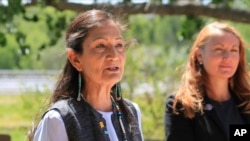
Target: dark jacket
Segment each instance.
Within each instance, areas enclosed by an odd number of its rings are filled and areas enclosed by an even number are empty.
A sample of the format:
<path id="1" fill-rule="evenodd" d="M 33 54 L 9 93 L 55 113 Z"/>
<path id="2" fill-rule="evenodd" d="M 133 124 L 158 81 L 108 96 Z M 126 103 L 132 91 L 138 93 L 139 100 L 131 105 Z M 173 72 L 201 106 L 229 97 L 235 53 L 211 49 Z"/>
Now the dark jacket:
<path id="1" fill-rule="evenodd" d="M 168 141 L 227 141 L 227 139 L 226 135 L 218 116 L 213 108 L 209 108 L 206 110 L 204 110 L 204 114 L 196 113 L 194 118 L 193 119 L 185 118 L 182 112 L 179 115 L 173 114 L 173 110 L 172 107 L 174 99 L 174 95 L 170 95 L 167 100 L 165 111 L 165 133 L 167 140 Z M 245 123 L 250 124 L 250 115 L 245 114 L 241 113 L 241 115 Z M 208 101 L 205 97 L 204 104 L 204 105 L 208 104 Z M 239 109 L 240 112 L 243 109 Z"/>
<path id="2" fill-rule="evenodd" d="M 104 119 L 100 113 L 99 113 L 95 110 L 86 102 L 82 99 L 80 102 L 75 100 L 76 99 L 68 99 L 66 100 L 60 100 L 55 103 L 50 110 L 57 110 L 60 114 L 61 115 L 65 125 L 66 131 L 68 135 L 69 141 L 109 141 L 109 139 L 108 134 L 105 134 L 107 129 L 106 128 L 106 124 Z M 126 100 L 123 100 L 123 102 L 126 107 L 126 115 L 134 116 L 136 120 L 131 123 L 128 122 L 128 116 L 124 116 L 124 120 L 123 121 L 126 131 L 128 139 L 128 141 L 142 141 L 141 135 L 137 118 L 137 114 L 135 109 L 133 105 L 130 101 Z M 123 136 L 121 128 L 119 123 L 117 114 L 116 110 L 113 110 L 112 121 L 119 140 L 119 141 L 123 141 Z M 123 113 L 125 112 L 123 107 L 121 107 Z M 101 126 L 101 121 L 104 126 Z"/>

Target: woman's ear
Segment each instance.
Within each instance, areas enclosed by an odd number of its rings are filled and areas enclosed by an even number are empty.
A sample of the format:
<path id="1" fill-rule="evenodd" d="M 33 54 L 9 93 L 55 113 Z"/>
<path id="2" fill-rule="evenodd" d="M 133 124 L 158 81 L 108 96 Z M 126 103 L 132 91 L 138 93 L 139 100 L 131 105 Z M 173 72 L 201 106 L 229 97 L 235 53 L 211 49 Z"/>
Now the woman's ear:
<path id="1" fill-rule="evenodd" d="M 82 67 L 80 61 L 79 56 L 76 52 L 71 49 L 67 49 L 67 57 L 70 62 L 78 71 L 82 71 Z"/>
<path id="2" fill-rule="evenodd" d="M 196 49 L 195 56 L 197 60 L 199 63 L 199 64 L 203 64 L 202 57 L 201 49 L 197 47 Z"/>

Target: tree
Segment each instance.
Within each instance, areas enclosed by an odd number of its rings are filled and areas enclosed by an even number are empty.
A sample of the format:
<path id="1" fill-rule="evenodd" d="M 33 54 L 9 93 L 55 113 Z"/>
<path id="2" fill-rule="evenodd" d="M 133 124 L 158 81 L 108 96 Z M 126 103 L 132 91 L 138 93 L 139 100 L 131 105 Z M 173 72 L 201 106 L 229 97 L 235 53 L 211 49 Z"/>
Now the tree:
<path id="1" fill-rule="evenodd" d="M 31 22 L 39 22 L 39 13 L 31 14 L 26 8 L 33 6 L 43 7 L 50 6 L 62 11 L 67 10 L 78 12 L 95 8 L 104 9 L 114 12 L 121 11 L 121 9 L 125 9 L 128 11 L 122 11 L 128 15 L 145 14 L 165 16 L 166 15 L 186 15 L 187 17 L 185 21 L 183 21 L 183 27 L 178 34 L 185 38 L 190 39 L 193 32 L 198 30 L 203 24 L 202 20 L 199 18 L 204 16 L 209 17 L 215 18 L 221 20 L 228 20 L 236 22 L 250 23 L 250 10 L 249 12 L 250 1 L 248 0 L 180 0 L 171 0 L 167 3 L 163 3 L 164 0 L 149 0 L 145 3 L 134 3 L 130 0 L 117 0 L 117 4 L 111 4 L 111 0 L 107 1 L 106 3 L 102 3 L 98 0 L 94 0 L 95 3 L 91 5 L 86 5 L 78 3 L 71 3 L 66 0 L 31 0 L 31 2 L 23 4 L 21 0 L 8 0 L 8 5 L 4 5 L 0 3 L 0 46 L 3 47 L 7 44 L 7 40 L 6 33 L 14 35 L 19 45 L 19 49 L 22 55 L 26 55 L 32 46 L 22 41 L 26 39 L 25 34 L 18 30 L 13 32 L 13 20 L 16 15 L 21 15 L 24 20 Z M 47 35 L 51 37 L 49 43 L 45 42 L 40 44 L 38 48 L 40 51 L 50 46 L 55 45 L 57 41 L 61 36 L 61 31 L 64 30 L 67 23 L 67 18 L 63 14 L 58 17 L 47 14 L 47 27 L 52 32 Z M 39 53 L 37 57 L 39 60 Z M 184 27 L 188 26 L 189 28 Z"/>
<path id="2" fill-rule="evenodd" d="M 68 9 L 72 10 L 77 11 L 87 10 L 95 8 L 103 8 L 108 9 L 111 11 L 116 11 L 120 9 L 130 9 L 125 11 L 128 15 L 139 14 L 145 14 L 168 15 L 184 15 L 199 16 L 203 16 L 212 17 L 218 19 L 229 20 L 237 22 L 250 23 L 250 13 L 249 9 L 250 5 L 250 0 L 214 0 L 208 1 L 210 0 L 201 0 L 197 1 L 193 0 L 170 0 L 170 2 L 166 4 L 161 3 L 160 0 L 151 0 L 152 2 L 137 4 L 130 2 L 130 0 L 125 0 L 121 3 L 118 3 L 114 5 L 107 3 L 102 4 L 98 3 L 91 5 L 87 5 L 72 3 L 70 3 L 65 0 L 61 0 L 60 2 L 54 1 L 50 1 L 46 4 L 61 10 Z M 247 7 L 239 7 L 239 3 L 244 5 Z M 204 2 L 209 1 L 206 3 Z"/>
<path id="3" fill-rule="evenodd" d="M 21 0 L 14 1 L 10 0 L 9 6 L 0 5 L 0 54 L 5 54 L 1 56 L 1 69 L 39 69 L 44 68 L 40 61 L 42 52 L 45 48 L 54 47 L 57 43 L 58 39 L 62 37 L 62 31 L 64 31 L 68 23 L 69 23 L 76 13 L 71 11 L 67 10 L 60 11 L 50 6 L 40 5 L 25 7 L 21 4 Z"/>

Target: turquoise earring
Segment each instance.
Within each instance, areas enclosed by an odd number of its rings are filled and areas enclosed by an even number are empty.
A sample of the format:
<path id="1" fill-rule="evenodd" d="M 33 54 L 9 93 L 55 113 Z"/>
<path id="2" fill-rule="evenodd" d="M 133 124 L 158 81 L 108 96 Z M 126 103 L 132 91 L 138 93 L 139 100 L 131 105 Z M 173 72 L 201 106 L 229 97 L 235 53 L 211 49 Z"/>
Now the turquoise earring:
<path id="1" fill-rule="evenodd" d="M 119 82 L 115 84 L 115 97 L 116 101 L 119 101 L 121 98 L 121 89 L 120 82 Z"/>
<path id="2" fill-rule="evenodd" d="M 81 73 L 79 71 L 78 80 L 78 92 L 77 101 L 80 101 L 81 99 Z"/>

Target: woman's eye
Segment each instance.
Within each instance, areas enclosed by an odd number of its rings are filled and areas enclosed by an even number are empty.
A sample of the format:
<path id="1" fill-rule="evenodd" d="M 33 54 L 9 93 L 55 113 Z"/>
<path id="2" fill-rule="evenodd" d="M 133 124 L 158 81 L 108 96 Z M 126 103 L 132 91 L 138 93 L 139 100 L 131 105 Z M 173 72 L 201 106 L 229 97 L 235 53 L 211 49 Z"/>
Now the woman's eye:
<path id="1" fill-rule="evenodd" d="M 98 44 L 95 48 L 96 51 L 99 52 L 104 52 L 106 50 L 107 46 L 104 44 Z"/>
<path id="2" fill-rule="evenodd" d="M 221 51 L 223 49 L 219 48 L 214 49 L 217 51 Z"/>
<path id="3" fill-rule="evenodd" d="M 107 47 L 103 44 L 100 44 L 95 47 L 97 48 L 103 48 Z"/>
<path id="4" fill-rule="evenodd" d="M 125 47 L 124 46 L 123 44 L 117 44 L 116 47 L 119 51 L 123 51 Z"/>
<path id="5" fill-rule="evenodd" d="M 230 51 L 235 52 L 239 52 L 239 50 L 237 49 L 233 49 Z"/>
<path id="6" fill-rule="evenodd" d="M 222 52 L 224 50 L 221 48 L 217 48 L 216 47 L 215 52 Z"/>

